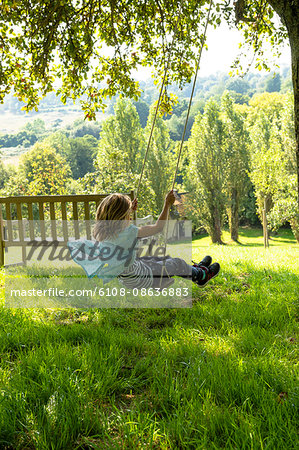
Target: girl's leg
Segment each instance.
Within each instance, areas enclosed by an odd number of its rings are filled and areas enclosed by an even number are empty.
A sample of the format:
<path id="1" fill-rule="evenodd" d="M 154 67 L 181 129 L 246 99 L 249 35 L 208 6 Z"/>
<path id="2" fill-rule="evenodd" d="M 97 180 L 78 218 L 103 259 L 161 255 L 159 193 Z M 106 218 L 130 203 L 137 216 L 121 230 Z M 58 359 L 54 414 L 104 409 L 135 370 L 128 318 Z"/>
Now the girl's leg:
<path id="1" fill-rule="evenodd" d="M 213 264 L 210 268 L 197 266 L 197 267 L 189 265 L 181 258 L 176 258 L 168 257 L 164 259 L 163 257 L 152 257 L 154 258 L 143 260 L 147 265 L 151 267 L 153 274 L 154 280 L 160 280 L 162 275 L 163 267 L 165 267 L 165 271 L 163 274 L 163 278 L 166 278 L 176 276 L 191 280 L 196 283 L 200 285 L 205 285 L 211 278 L 215 276 L 219 273 L 220 267 L 218 263 Z"/>
<path id="2" fill-rule="evenodd" d="M 163 267 L 165 266 L 166 272 L 162 276 L 167 277 L 177 276 L 185 278 L 192 280 L 196 277 L 198 273 L 198 269 L 196 269 L 190 265 L 187 264 L 183 259 L 179 258 L 173 258 L 168 255 L 165 259 L 162 257 L 141 257 L 140 259 L 144 261 L 146 265 L 150 266 L 152 270 L 154 278 L 160 278 L 162 274 Z"/>
<path id="3" fill-rule="evenodd" d="M 187 264 L 183 259 L 179 258 L 175 258 L 169 257 L 165 258 L 161 257 L 142 257 L 138 259 L 143 260 L 145 264 L 151 268 L 153 275 L 154 282 L 153 283 L 153 287 L 160 287 L 161 275 L 165 278 L 176 276 L 191 280 L 197 284 L 203 286 L 212 278 L 218 275 L 220 268 L 219 264 L 215 263 L 209 267 L 195 267 Z M 167 272 L 162 273 L 164 266 Z"/>
<path id="4" fill-rule="evenodd" d="M 158 262 L 162 260 L 163 262 L 164 257 L 154 256 L 145 256 L 138 258 L 142 260 L 145 262 L 152 261 L 156 261 Z M 168 254 L 167 256 L 166 254 L 165 259 L 167 259 L 171 258 Z"/>

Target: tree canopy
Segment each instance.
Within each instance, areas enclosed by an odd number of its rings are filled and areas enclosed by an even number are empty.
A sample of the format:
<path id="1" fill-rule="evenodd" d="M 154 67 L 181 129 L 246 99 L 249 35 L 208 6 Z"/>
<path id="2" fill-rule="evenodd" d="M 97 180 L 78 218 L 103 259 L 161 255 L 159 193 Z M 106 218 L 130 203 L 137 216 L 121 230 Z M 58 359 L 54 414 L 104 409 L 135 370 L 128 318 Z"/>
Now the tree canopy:
<path id="1" fill-rule="evenodd" d="M 243 49 L 235 62 L 236 73 L 240 71 L 245 46 L 252 48 L 255 54 L 255 68 L 268 68 L 264 53 L 264 42 L 268 41 L 273 49 L 278 50 L 280 44 L 288 37 L 292 55 L 292 72 L 294 93 L 297 176 L 299 181 L 299 91 L 298 87 L 299 71 L 299 0 L 151 0 L 126 0 L 121 2 L 111 0 L 2 0 L 0 10 L 0 100 L 13 89 L 17 97 L 24 102 L 27 110 L 37 108 L 41 97 L 54 90 L 63 100 L 80 98 L 86 118 L 95 118 L 96 111 L 105 107 L 105 98 L 121 93 L 136 100 L 140 94 L 140 85 L 134 80 L 133 73 L 141 65 L 154 67 L 157 81 L 161 78 L 170 52 L 171 60 L 165 88 L 172 83 L 181 85 L 190 81 L 195 69 L 199 49 L 204 41 L 203 31 L 208 9 L 211 4 L 210 23 L 216 27 L 224 20 L 231 26 L 236 26 L 244 33 Z M 281 21 L 276 20 L 274 12 L 280 17 Z"/>
<path id="2" fill-rule="evenodd" d="M 157 79 L 163 72 L 168 54 L 171 50 L 171 62 L 167 84 L 173 82 L 181 84 L 190 81 L 195 68 L 195 62 L 203 37 L 202 33 L 210 0 L 183 0 L 179 1 L 167 0 L 128 1 L 66 0 L 3 0 L 0 12 L 0 75 L 1 83 L 0 94 L 2 98 L 13 86 L 17 96 L 25 102 L 27 110 L 37 107 L 40 97 L 55 88 L 64 102 L 69 98 L 85 96 L 81 101 L 87 117 L 92 117 L 95 110 L 104 106 L 104 99 L 120 92 L 131 97 L 138 97 L 140 90 L 131 73 L 140 65 L 155 67 Z M 253 44 L 254 50 L 261 54 L 256 63 L 258 67 L 266 66 L 263 56 L 261 44 L 268 37 L 272 45 L 277 46 L 287 35 L 285 25 L 275 25 L 271 1 L 236 1 L 235 14 L 233 1 L 213 1 L 210 22 L 216 27 L 224 19 L 232 25 L 235 20 L 244 32 L 245 42 Z M 56 86 L 59 78 L 60 85 Z"/>

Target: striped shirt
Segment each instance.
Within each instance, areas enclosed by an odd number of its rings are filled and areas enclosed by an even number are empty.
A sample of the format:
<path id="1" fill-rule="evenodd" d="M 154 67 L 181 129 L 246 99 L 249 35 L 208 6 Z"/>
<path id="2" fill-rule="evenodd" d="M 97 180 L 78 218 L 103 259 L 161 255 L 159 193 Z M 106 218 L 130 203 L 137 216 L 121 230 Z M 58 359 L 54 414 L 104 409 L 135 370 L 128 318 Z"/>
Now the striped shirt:
<path id="1" fill-rule="evenodd" d="M 125 287 L 130 288 L 136 288 L 138 289 L 151 287 L 153 282 L 153 276 L 152 269 L 147 265 L 143 261 L 136 258 L 132 265 L 130 266 L 123 272 L 117 277 Z"/>

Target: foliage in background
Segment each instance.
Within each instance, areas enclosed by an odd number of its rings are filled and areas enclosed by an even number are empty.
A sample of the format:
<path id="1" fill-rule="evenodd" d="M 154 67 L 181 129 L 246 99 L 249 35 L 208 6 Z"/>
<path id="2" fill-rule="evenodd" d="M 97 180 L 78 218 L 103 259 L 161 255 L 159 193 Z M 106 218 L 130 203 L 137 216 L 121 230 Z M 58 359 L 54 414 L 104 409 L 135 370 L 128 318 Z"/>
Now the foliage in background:
<path id="1" fill-rule="evenodd" d="M 229 213 L 229 202 L 234 188 L 240 191 L 234 204 L 236 221 L 240 219 L 242 223 L 258 224 L 255 209 L 255 194 L 258 195 L 245 173 L 246 161 L 246 153 L 245 148 L 251 141 L 245 142 L 248 128 L 252 135 L 251 155 L 256 154 L 257 164 L 252 162 L 251 167 L 256 173 L 261 162 L 259 155 L 260 141 L 263 135 L 257 128 L 263 115 L 267 118 L 268 133 L 272 133 L 272 150 L 283 156 L 283 163 L 276 163 L 265 156 L 266 163 L 271 165 L 270 171 L 265 169 L 268 175 L 272 174 L 272 184 L 274 188 L 268 218 L 272 227 L 276 229 L 288 221 L 291 225 L 294 233 L 298 231 L 298 220 L 296 214 L 296 164 L 293 107 L 292 94 L 271 93 L 251 94 L 259 90 L 267 78 L 249 74 L 247 83 L 235 83 L 223 76 L 223 86 L 230 86 L 232 90 L 226 91 L 222 95 L 222 107 L 218 93 L 213 100 L 219 111 L 223 127 L 222 148 L 219 152 L 225 151 L 227 160 L 224 170 L 227 181 L 222 193 L 226 200 L 225 209 Z M 127 191 L 137 186 L 153 112 L 148 119 L 149 125 L 142 130 L 139 113 L 129 100 L 115 99 L 114 107 L 115 113 L 101 123 L 87 123 L 81 120 L 58 130 L 56 125 L 49 128 L 42 120 L 35 120 L 24 127 L 28 132 L 33 133 L 40 143 L 55 148 L 56 152 L 67 162 L 71 170 L 71 177 L 67 178 L 64 189 L 70 193 L 88 192 L 87 186 L 100 192 L 112 192 L 116 189 Z M 170 137 L 172 133 L 170 123 L 174 124 L 175 115 L 168 115 L 165 120 L 158 118 L 139 197 L 139 215 L 158 214 L 162 206 L 165 193 L 171 186 L 177 151 Z M 23 195 L 28 192 L 28 181 L 24 173 L 19 170 L 6 166 L 1 168 L 1 195 Z M 198 188 L 197 179 L 193 176 L 190 183 L 190 153 L 184 145 L 176 186 L 181 191 L 190 191 L 189 198 L 194 196 L 193 187 Z M 207 101 L 201 96 L 204 91 L 208 99 L 212 92 L 203 83 L 192 107 L 192 115 L 201 110 Z M 202 227 L 202 196 L 194 200 L 193 220 L 195 228 Z M 173 109 L 183 124 L 188 101 L 182 97 Z M 251 96 L 248 105 L 235 102 L 234 93 L 238 94 L 237 90 L 249 93 L 248 86 L 250 84 Z M 219 83 L 219 76 L 206 78 L 212 82 Z M 146 102 L 141 103 L 143 110 L 146 116 Z M 253 134 L 254 128 L 258 135 L 256 140 Z M 181 95 L 187 95 L 189 90 L 184 90 Z M 102 129 L 100 139 L 95 138 Z M 176 132 L 179 137 L 179 127 Z M 43 177 L 41 172 L 38 176 Z"/>
<path id="2" fill-rule="evenodd" d="M 3 162 L 0 159 L 0 193 L 2 188 L 3 189 L 9 178 L 9 176 L 8 172 L 4 166 Z M 0 156 L 1 158 L 1 154 L 0 152 Z"/>
<path id="3" fill-rule="evenodd" d="M 97 166 L 102 172 L 110 171 L 115 174 L 124 172 L 139 173 L 141 168 L 144 151 L 145 142 L 137 111 L 132 102 L 124 99 L 119 99 L 114 108 L 114 115 L 107 118 L 102 124 L 102 129 L 97 160 Z"/>
<path id="4" fill-rule="evenodd" d="M 222 118 L 224 131 L 223 146 L 226 155 L 225 158 L 226 163 L 225 170 L 227 175 L 225 192 L 227 199 L 227 211 L 229 222 L 229 226 L 232 240 L 237 241 L 238 235 L 240 208 L 240 201 L 245 191 L 248 165 L 248 135 L 245 129 L 244 120 L 241 113 L 234 109 L 234 102 L 230 95 L 226 90 L 221 99 Z"/>
<path id="5" fill-rule="evenodd" d="M 147 158 L 144 174 L 154 192 L 155 198 L 155 211 L 159 212 L 162 210 L 166 193 L 170 190 L 176 162 L 176 156 L 174 153 L 174 144 L 170 138 L 168 129 L 163 118 L 157 117 Z M 154 108 L 151 108 L 146 128 L 145 129 L 145 138 L 147 142 L 148 140 L 154 116 Z M 142 179 L 141 190 L 142 188 L 143 181 Z"/>
<path id="6" fill-rule="evenodd" d="M 29 152 L 22 156 L 19 171 L 23 176 L 27 183 L 26 190 L 26 195 L 53 195 L 66 194 L 66 184 L 71 175 L 71 171 L 69 166 L 64 158 L 58 154 L 54 148 L 44 143 L 36 143 Z"/>
<path id="7" fill-rule="evenodd" d="M 196 214 L 204 225 L 211 237 L 213 243 L 222 243 L 221 234 L 221 230 L 224 218 L 226 204 L 225 189 L 227 178 L 226 165 L 227 167 L 226 153 L 223 147 L 224 131 L 224 127 L 220 118 L 220 114 L 218 106 L 213 100 L 209 100 L 206 104 L 203 116 L 199 113 L 196 117 L 191 133 L 191 137 L 188 142 L 189 154 L 189 167 L 188 180 L 186 184 L 189 188 L 190 194 L 191 209 L 192 219 Z"/>
<path id="8" fill-rule="evenodd" d="M 250 106 L 254 108 L 249 114 L 249 125 L 251 141 L 250 150 L 250 170 L 249 175 L 252 181 L 256 193 L 259 216 L 261 217 L 264 208 L 272 226 L 276 229 L 286 222 L 290 222 L 297 240 L 299 236 L 298 207 L 296 203 L 296 193 L 297 189 L 295 141 L 292 98 L 288 95 L 268 94 L 263 94 L 256 97 L 254 102 Z"/>
<path id="9" fill-rule="evenodd" d="M 140 100 L 137 102 L 133 102 L 133 104 L 136 108 L 137 112 L 139 116 L 140 123 L 143 129 L 146 126 L 149 114 L 149 108 L 150 110 L 148 103 L 147 104 L 144 100 Z"/>
<path id="10" fill-rule="evenodd" d="M 92 174 L 86 176 L 79 180 L 80 190 L 82 186 L 85 192 L 92 188 L 91 192 L 108 193 L 117 192 L 127 192 L 137 188 L 145 147 L 145 140 L 144 135 L 136 108 L 131 101 L 123 99 L 119 99 L 115 105 L 114 110 L 114 115 L 107 118 L 102 124 L 101 138 L 99 143 L 97 156 L 95 162 L 96 171 Z M 156 214 L 155 201 L 155 194 L 148 180 L 144 177 L 138 203 L 138 215 Z"/>
<path id="11" fill-rule="evenodd" d="M 296 189 L 297 185 L 296 170 L 296 164 L 294 118 L 293 97 L 288 93 L 285 97 L 284 106 L 280 113 L 280 120 L 279 143 L 276 148 L 282 153 L 283 163 L 279 171 L 276 175 L 278 188 L 273 195 L 273 207 L 268 215 L 269 221 L 273 228 L 277 230 L 281 226 L 289 222 L 298 243 L 299 241 L 299 210 L 296 199 Z"/>
<path id="12" fill-rule="evenodd" d="M 104 193 L 108 194 L 117 192 L 130 194 L 130 191 L 136 189 L 139 179 L 138 174 L 126 173 L 122 173 L 117 176 L 113 176 L 108 172 L 104 172 L 98 170 L 93 173 L 86 174 L 84 177 L 77 180 L 74 193 L 81 194 L 79 193 L 86 194 L 95 193 L 99 194 Z M 137 213 L 138 217 L 144 217 L 150 214 L 155 215 L 157 212 L 155 208 L 155 194 L 147 179 L 145 177 L 138 199 L 138 208 Z"/>
<path id="13" fill-rule="evenodd" d="M 83 137 L 86 135 L 90 135 L 94 137 L 94 138 L 98 140 L 100 136 L 101 128 L 102 128 L 100 123 L 98 122 L 89 122 L 85 120 L 81 119 L 77 119 L 74 123 L 70 130 L 70 137 L 76 138 L 77 137 Z"/>
<path id="14" fill-rule="evenodd" d="M 260 217 L 262 217 L 262 211 L 265 207 L 267 213 L 271 209 L 273 202 L 273 196 L 279 188 L 282 178 L 278 178 L 278 174 L 285 171 L 282 152 L 280 146 L 277 119 L 273 123 L 265 114 L 261 113 L 252 127 L 250 131 L 251 139 L 251 162 L 250 177 L 253 183 L 257 197 Z"/>
<path id="15" fill-rule="evenodd" d="M 47 133 L 44 121 L 38 118 L 37 118 L 31 122 L 28 122 L 18 133 L 12 134 L 6 134 L 0 135 L 0 147 L 13 147 L 22 146 L 26 148 L 31 146 L 38 140 L 42 139 Z"/>
<path id="16" fill-rule="evenodd" d="M 57 131 L 46 138 L 44 142 L 55 148 L 60 155 L 65 158 L 71 169 L 72 176 L 75 180 L 94 170 L 94 162 L 98 149 L 98 140 L 92 135 L 84 135 L 83 137 L 69 138 L 67 137 L 65 132 Z"/>

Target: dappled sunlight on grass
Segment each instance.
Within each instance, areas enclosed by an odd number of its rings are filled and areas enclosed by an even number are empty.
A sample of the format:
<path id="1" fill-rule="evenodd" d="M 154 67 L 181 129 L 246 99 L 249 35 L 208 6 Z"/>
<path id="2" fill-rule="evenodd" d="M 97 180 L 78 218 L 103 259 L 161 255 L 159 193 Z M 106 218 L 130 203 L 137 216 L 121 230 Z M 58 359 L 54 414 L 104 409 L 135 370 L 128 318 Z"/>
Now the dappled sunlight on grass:
<path id="1" fill-rule="evenodd" d="M 232 275 L 237 275 L 245 278 L 249 275 L 259 270 L 267 277 L 268 275 L 267 270 L 281 274 L 281 270 L 283 267 L 283 273 L 294 274 L 299 274 L 299 247 L 294 238 L 291 240 L 292 234 L 288 229 L 283 235 L 286 239 L 291 241 L 292 245 L 285 245 L 279 237 L 273 239 L 270 244 L 270 248 L 264 250 L 263 243 L 263 239 L 258 230 L 251 230 L 246 235 L 246 239 L 244 239 L 244 246 L 239 244 L 230 242 L 229 245 L 212 245 L 209 237 L 195 238 L 192 244 L 192 252 L 194 260 L 200 260 L 205 254 L 209 254 L 213 257 L 213 261 L 219 262 L 222 269 L 222 277 L 227 271 Z M 224 240 L 228 233 L 224 232 Z"/>
<path id="2" fill-rule="evenodd" d="M 222 238 L 225 245 L 236 247 L 247 246 L 263 247 L 263 233 L 262 228 L 256 228 L 240 227 L 239 232 L 239 242 L 235 242 L 231 240 L 230 236 L 229 231 L 225 229 L 222 234 Z M 269 241 L 270 247 L 275 246 L 279 246 L 287 244 L 291 244 L 299 249 L 299 244 L 297 244 L 295 239 L 290 229 L 283 229 L 275 236 L 271 236 Z M 211 245 L 211 238 L 206 234 L 202 236 L 194 236 L 193 241 L 193 245 L 198 246 L 206 247 Z"/>
<path id="3" fill-rule="evenodd" d="M 208 237 L 193 240 L 193 260 L 199 260 L 208 253 L 221 264 L 222 270 L 218 277 L 203 288 L 193 285 L 193 307 L 184 309 L 45 309 L 17 310 L 1 309 L 0 323 L 1 385 L 0 420 L 0 438 L 9 448 L 118 448 L 203 448 L 295 448 L 297 433 L 296 405 L 298 401 L 295 371 L 298 323 L 297 317 L 299 274 L 298 253 L 299 247 L 286 231 L 280 234 L 266 251 L 262 246 L 261 230 L 243 230 L 239 233 L 242 244 L 210 245 Z M 0 271 L 1 294 L 3 299 L 4 273 Z"/>

